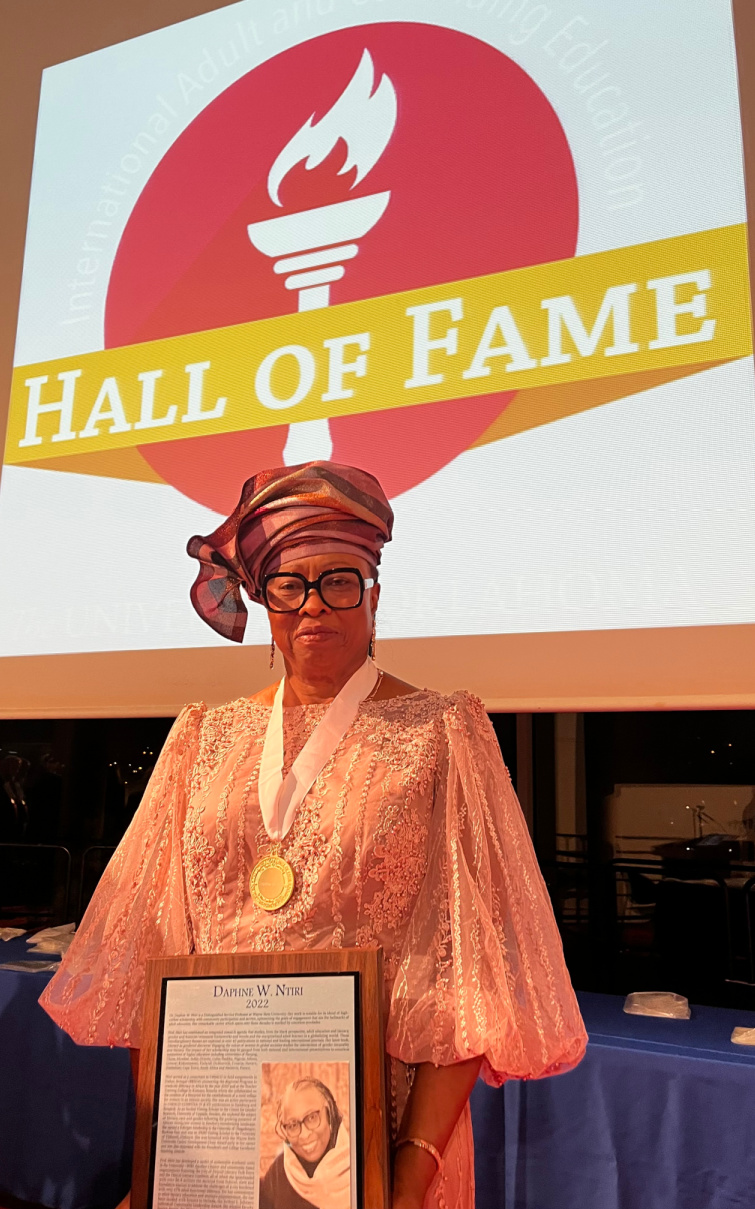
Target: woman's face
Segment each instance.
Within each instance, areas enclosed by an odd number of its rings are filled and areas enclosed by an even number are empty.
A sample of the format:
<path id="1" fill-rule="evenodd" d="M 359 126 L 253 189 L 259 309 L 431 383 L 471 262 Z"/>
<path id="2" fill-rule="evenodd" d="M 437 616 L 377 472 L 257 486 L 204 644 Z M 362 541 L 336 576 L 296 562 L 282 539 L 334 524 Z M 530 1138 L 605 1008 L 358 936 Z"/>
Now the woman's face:
<path id="1" fill-rule="evenodd" d="M 285 1093 L 282 1109 L 282 1123 L 290 1145 L 297 1156 L 308 1162 L 317 1162 L 324 1154 L 330 1141 L 331 1127 L 326 1103 L 321 1093 L 313 1086 L 305 1086 L 297 1089 L 290 1089 Z M 285 1127 L 291 1126 L 298 1122 L 299 1128 L 298 1136 L 293 1137 Z"/>
<path id="2" fill-rule="evenodd" d="M 353 609 L 332 609 L 325 604 L 316 591 L 312 590 L 298 612 L 286 613 L 268 612 L 272 636 L 285 661 L 306 679 L 308 671 L 316 675 L 323 669 L 336 674 L 340 668 L 356 667 L 367 655 L 379 593 L 379 585 L 365 589 L 362 605 Z M 359 570 L 365 580 L 375 576 L 368 562 L 350 554 L 343 556 L 328 554 L 285 562 L 280 569 L 281 573 L 297 572 L 310 581 L 316 580 L 323 571 L 352 566 Z"/>

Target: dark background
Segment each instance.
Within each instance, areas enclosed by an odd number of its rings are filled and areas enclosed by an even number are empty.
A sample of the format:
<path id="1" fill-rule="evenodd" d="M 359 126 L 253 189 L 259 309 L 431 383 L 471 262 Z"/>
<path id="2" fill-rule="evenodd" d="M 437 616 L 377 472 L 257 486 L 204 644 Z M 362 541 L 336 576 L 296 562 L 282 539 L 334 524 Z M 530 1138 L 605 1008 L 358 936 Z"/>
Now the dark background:
<path id="1" fill-rule="evenodd" d="M 699 1002 L 755 1008 L 753 933 L 755 895 L 745 884 L 755 873 L 755 854 L 744 844 L 724 862 L 707 848 L 685 864 L 653 853 L 628 871 L 606 839 L 605 800 L 616 784 L 755 785 L 754 711 L 590 713 L 577 716 L 577 757 L 584 801 L 584 824 L 574 837 L 557 834 L 556 795 L 556 715 L 493 714 L 492 721 L 506 761 L 529 816 L 536 849 L 554 904 L 576 988 L 622 994 L 641 989 L 673 989 Z M 36 928 L 79 919 L 110 856 L 134 814 L 172 718 L 131 719 L 0 721 L 0 924 Z M 632 907 L 630 919 L 621 914 L 628 893 Z"/>

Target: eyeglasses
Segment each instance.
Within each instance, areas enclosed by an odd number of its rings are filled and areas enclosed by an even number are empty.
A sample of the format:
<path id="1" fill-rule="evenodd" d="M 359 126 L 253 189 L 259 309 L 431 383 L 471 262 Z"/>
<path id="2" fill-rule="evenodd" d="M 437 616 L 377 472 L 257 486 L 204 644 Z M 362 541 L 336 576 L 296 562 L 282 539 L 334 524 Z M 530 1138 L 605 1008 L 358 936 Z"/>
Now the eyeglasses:
<path id="1" fill-rule="evenodd" d="M 302 1125 L 309 1131 L 314 1131 L 320 1128 L 322 1117 L 322 1109 L 310 1111 L 302 1120 L 292 1119 L 281 1123 L 283 1131 L 289 1140 L 295 1140 L 300 1136 Z"/>
<path id="2" fill-rule="evenodd" d="M 365 580 L 357 568 L 337 568 L 322 573 L 316 580 L 310 581 L 299 573 L 275 573 L 265 577 L 262 590 L 265 605 L 270 612 L 283 613 L 298 611 L 305 603 L 311 590 L 315 590 L 327 607 L 338 610 L 359 608 L 363 600 L 365 588 L 374 586 L 375 580 L 371 578 Z"/>

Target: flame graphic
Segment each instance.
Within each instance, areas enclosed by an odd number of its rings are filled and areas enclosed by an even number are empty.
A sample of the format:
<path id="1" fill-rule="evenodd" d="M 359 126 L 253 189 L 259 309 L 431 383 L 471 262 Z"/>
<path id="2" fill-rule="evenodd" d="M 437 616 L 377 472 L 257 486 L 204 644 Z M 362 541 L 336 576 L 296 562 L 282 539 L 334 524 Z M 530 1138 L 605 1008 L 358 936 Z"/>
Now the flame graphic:
<path id="1" fill-rule="evenodd" d="M 324 161 L 341 138 L 346 142 L 348 154 L 337 175 L 343 175 L 356 166 L 357 172 L 352 187 L 361 181 L 373 167 L 385 149 L 395 126 L 397 115 L 397 101 L 394 87 L 388 76 L 383 74 L 373 94 L 374 66 L 369 52 L 365 49 L 357 69 L 348 85 L 329 111 L 317 122 L 313 124 L 314 113 L 281 151 L 272 166 L 268 178 L 268 192 L 274 203 L 280 207 L 279 187 L 284 177 L 294 166 L 304 160 L 306 170 L 312 170 Z"/>

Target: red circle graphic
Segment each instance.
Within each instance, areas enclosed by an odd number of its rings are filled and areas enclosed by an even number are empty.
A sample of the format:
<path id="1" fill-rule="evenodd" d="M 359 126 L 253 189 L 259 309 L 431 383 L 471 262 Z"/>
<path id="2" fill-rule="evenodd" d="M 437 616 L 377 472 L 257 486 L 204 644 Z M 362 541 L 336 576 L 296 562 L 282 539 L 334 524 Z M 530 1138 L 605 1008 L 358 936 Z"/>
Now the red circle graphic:
<path id="1" fill-rule="evenodd" d="M 552 106 L 533 80 L 505 54 L 471 36 L 430 24 L 376 23 L 326 34 L 295 46 L 250 71 L 208 105 L 175 142 L 154 171 L 133 209 L 117 252 L 106 302 L 105 344 L 112 347 L 226 326 L 295 311 L 298 299 L 248 238 L 247 224 L 277 215 L 389 189 L 391 198 L 383 216 L 362 240 L 342 279 L 331 285 L 330 303 L 346 302 L 571 257 L 576 247 L 578 219 L 577 183 L 567 138 Z M 512 391 L 472 399 L 453 400 L 331 420 L 332 459 L 370 469 L 393 497 L 429 477 L 472 444 L 511 401 Z M 333 105 L 351 79 L 366 49 L 375 67 L 375 87 L 385 72 L 395 88 L 399 110 L 391 138 L 372 170 L 353 188 L 355 170 L 339 175 L 347 147 L 341 142 L 323 164 L 309 172 L 300 163 L 281 183 L 282 210 L 268 197 L 267 174 L 280 151 L 312 114 L 317 122 Z M 222 514 L 234 508 L 243 481 L 260 468 L 281 463 L 289 425 L 145 445 L 140 452 L 161 476 L 183 493 Z"/>

